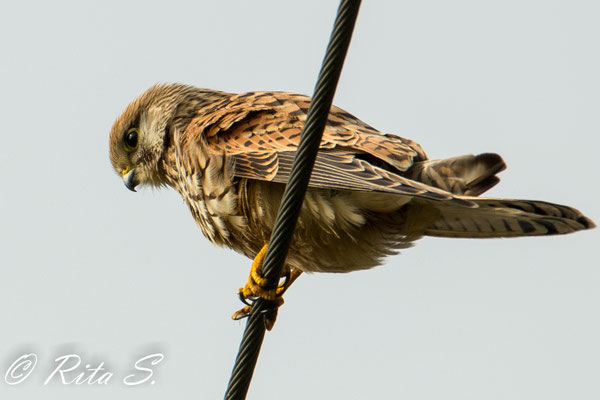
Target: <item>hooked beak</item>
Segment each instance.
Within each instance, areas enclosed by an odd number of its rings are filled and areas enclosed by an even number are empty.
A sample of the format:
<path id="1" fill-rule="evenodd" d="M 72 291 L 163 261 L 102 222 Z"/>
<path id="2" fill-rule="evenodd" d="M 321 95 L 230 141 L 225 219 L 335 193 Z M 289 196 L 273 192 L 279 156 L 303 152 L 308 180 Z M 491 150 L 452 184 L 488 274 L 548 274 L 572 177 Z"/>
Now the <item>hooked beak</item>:
<path id="1" fill-rule="evenodd" d="M 138 183 L 135 178 L 135 168 L 133 168 L 125 167 L 121 173 L 122 174 L 122 178 L 126 187 L 130 190 L 134 192 L 136 192 L 135 187 L 136 187 Z"/>

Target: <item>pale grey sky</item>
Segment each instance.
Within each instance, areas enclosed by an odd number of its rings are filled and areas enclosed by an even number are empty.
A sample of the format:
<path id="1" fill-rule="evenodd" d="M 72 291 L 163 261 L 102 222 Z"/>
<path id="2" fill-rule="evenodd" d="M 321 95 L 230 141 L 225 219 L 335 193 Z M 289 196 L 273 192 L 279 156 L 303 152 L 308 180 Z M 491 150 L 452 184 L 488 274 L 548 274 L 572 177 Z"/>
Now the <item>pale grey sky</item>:
<path id="1" fill-rule="evenodd" d="M 279 90 L 311 94 L 335 15 L 337 1 L 271 1 L 3 2 L 0 6 L 0 108 L 3 122 L 0 161 L 4 172 L 0 212 L 1 312 L 0 397 L 14 399 L 163 399 L 222 398 L 244 327 L 228 318 L 240 305 L 235 291 L 246 280 L 250 261 L 228 250 L 215 248 L 204 239 L 179 196 L 172 190 L 129 192 L 112 170 L 108 158 L 108 133 L 112 123 L 129 101 L 155 82 L 179 82 L 228 91 Z M 598 229 L 564 237 L 494 240 L 425 239 L 375 270 L 348 274 L 303 276 L 288 293 L 275 329 L 267 335 L 248 399 L 367 398 L 430 399 L 599 399 L 600 363 Z M 600 144 L 599 5 L 597 1 L 364 1 L 335 103 L 381 130 L 418 140 L 432 158 L 491 151 L 501 153 L 509 167 L 489 196 L 537 199 L 572 205 L 600 223 L 599 188 L 595 162 Z M 62 385 L 58 378 L 43 386 L 58 357 L 76 352 L 93 368 L 101 362 L 115 375 L 107 386 Z M 139 357 L 160 351 L 166 357 L 156 368 L 155 383 L 130 388 L 121 383 Z M 10 386 L 4 375 L 15 358 L 36 352 L 39 364 L 25 383 Z"/>

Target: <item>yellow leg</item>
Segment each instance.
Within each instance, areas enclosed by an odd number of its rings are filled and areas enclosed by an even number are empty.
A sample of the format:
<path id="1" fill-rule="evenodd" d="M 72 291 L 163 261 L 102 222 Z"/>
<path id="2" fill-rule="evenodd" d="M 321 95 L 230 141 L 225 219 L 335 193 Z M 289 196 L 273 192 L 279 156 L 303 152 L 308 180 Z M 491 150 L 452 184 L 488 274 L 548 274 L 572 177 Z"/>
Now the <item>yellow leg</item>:
<path id="1" fill-rule="evenodd" d="M 265 321 L 267 325 L 267 329 L 270 330 L 274 324 L 277 314 L 277 310 L 284 302 L 282 295 L 301 274 L 303 272 L 295 268 L 284 267 L 283 282 L 273 289 L 266 289 L 267 279 L 262 276 L 262 267 L 267 249 L 267 245 L 265 245 L 256 256 L 253 261 L 248 280 L 244 287 L 238 290 L 238 294 L 241 300 L 247 305 L 232 315 L 232 319 L 237 320 L 247 317 L 249 315 L 253 302 L 258 298 L 262 298 L 273 302 L 274 307 L 266 314 Z"/>

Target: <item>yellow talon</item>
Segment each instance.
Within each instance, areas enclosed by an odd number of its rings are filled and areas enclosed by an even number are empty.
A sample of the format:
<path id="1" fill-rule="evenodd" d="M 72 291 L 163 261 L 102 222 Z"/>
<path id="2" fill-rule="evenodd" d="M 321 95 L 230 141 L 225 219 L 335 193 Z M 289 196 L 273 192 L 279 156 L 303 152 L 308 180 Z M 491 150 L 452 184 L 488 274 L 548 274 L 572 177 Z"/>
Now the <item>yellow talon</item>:
<path id="1" fill-rule="evenodd" d="M 243 288 L 238 289 L 238 294 L 241 300 L 247 305 L 232 315 L 232 319 L 237 320 L 247 317 L 249 315 L 253 301 L 258 298 L 262 298 L 273 302 L 273 308 L 266 313 L 265 318 L 265 322 L 269 331 L 274 324 L 277 314 L 277 309 L 284 303 L 282 295 L 300 275 L 302 271 L 295 268 L 291 269 L 285 265 L 283 276 L 285 280 L 274 289 L 265 289 L 269 281 L 262 276 L 262 267 L 268 246 L 265 244 L 254 258 L 248 280 Z"/>
<path id="2" fill-rule="evenodd" d="M 262 271 L 262 267 L 266 253 L 267 249 L 267 245 L 264 245 L 254 259 L 251 267 L 249 281 L 251 280 L 259 286 L 263 287 L 267 285 L 267 279 L 261 275 Z"/>
<path id="3" fill-rule="evenodd" d="M 251 310 L 251 306 L 244 306 L 244 307 L 237 311 L 232 315 L 232 319 L 235 320 L 239 320 L 244 318 L 248 316 Z"/>

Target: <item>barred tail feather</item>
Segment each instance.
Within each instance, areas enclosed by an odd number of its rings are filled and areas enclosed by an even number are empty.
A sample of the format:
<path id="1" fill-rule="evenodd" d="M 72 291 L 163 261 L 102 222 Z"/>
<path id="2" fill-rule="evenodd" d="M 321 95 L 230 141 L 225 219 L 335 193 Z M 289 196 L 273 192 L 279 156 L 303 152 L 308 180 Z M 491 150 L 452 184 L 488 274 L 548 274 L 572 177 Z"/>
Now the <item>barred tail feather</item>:
<path id="1" fill-rule="evenodd" d="M 424 231 L 425 235 L 441 237 L 474 238 L 511 237 L 565 234 L 596 227 L 593 222 L 576 209 L 565 206 L 539 201 L 481 198 L 471 198 L 467 197 L 479 207 L 467 209 L 459 206 L 438 204 L 434 206 L 439 213 Z"/>

